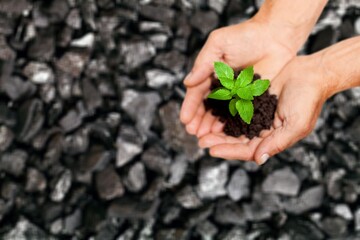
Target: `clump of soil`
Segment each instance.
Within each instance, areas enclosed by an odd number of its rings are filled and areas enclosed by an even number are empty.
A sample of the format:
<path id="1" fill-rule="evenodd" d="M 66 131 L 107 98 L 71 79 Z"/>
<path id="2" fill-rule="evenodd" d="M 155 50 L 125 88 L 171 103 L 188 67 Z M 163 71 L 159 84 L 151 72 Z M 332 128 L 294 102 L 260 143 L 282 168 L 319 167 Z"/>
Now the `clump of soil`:
<path id="1" fill-rule="evenodd" d="M 230 100 L 226 101 L 222 100 L 209 99 L 205 99 L 204 102 L 206 110 L 211 110 L 212 114 L 218 117 L 221 122 L 225 123 L 224 129 L 224 133 L 231 136 L 238 137 L 244 135 L 250 139 L 256 136 L 259 136 L 260 132 L 265 129 L 270 129 L 273 122 L 277 104 L 277 99 L 276 95 L 271 95 L 267 90 L 263 95 L 254 98 L 253 102 L 254 106 L 254 114 L 250 124 L 245 123 L 238 114 L 234 118 L 230 113 L 228 107 Z M 214 78 L 211 86 L 211 90 L 221 86 L 218 79 Z M 260 79 L 260 75 L 256 74 L 255 73 L 253 81 L 254 80 Z"/>

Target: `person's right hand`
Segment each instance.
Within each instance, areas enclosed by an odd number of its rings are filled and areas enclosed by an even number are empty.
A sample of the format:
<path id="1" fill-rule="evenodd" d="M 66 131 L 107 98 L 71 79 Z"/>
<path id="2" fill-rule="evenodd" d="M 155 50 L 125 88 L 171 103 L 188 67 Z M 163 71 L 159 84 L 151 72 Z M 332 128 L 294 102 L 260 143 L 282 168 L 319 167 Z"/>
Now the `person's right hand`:
<path id="1" fill-rule="evenodd" d="M 263 79 L 273 79 L 280 71 L 292 58 L 296 56 L 297 49 L 292 48 L 289 39 L 282 35 L 281 30 L 272 26 L 264 21 L 253 18 L 243 23 L 218 29 L 212 32 L 198 55 L 193 68 L 184 81 L 187 91 L 182 107 L 180 117 L 182 123 L 186 125 L 186 129 L 188 133 L 195 135 L 199 138 L 210 133 L 218 133 L 222 132 L 223 124 L 218 121 L 210 112 L 206 112 L 203 101 L 209 92 L 209 88 L 211 83 L 210 77 L 214 70 L 213 65 L 215 61 L 221 61 L 227 63 L 234 69 L 238 69 L 253 65 L 256 73 L 259 73 Z"/>

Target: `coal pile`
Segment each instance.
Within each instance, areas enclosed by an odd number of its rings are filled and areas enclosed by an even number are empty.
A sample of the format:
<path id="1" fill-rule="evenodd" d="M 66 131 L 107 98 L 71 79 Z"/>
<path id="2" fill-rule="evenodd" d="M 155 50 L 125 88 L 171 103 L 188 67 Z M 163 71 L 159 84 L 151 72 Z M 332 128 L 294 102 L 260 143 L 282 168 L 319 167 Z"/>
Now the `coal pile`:
<path id="1" fill-rule="evenodd" d="M 110 240 L 173 240 L 220 239 L 225 240 L 254 239 L 360 239 L 360 92 L 359 88 L 340 93 L 327 102 L 314 132 L 299 144 L 273 158 L 264 167 L 258 167 L 255 163 L 214 159 L 197 147 L 196 138 L 187 135 L 179 120 L 180 107 L 185 91 L 181 82 L 210 31 L 218 27 L 246 20 L 256 12 L 261 1 L 241 0 L 50 0 L 46 1 L 16 0 L 0 0 L 0 239 L 11 240 L 75 239 Z M 334 1 L 329 3 L 302 52 L 306 53 L 323 48 L 337 41 L 360 33 L 360 4 L 356 1 Z"/>

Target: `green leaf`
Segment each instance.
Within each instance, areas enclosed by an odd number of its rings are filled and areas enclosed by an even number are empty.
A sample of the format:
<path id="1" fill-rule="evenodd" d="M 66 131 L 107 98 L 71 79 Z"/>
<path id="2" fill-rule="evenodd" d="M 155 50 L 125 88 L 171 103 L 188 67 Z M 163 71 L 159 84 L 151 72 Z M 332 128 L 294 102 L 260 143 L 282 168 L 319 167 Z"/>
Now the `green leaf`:
<path id="1" fill-rule="evenodd" d="M 240 99 L 236 102 L 236 108 L 242 120 L 248 124 L 250 124 L 252 118 L 254 113 L 254 108 L 252 103 L 250 100 L 246 100 Z"/>
<path id="2" fill-rule="evenodd" d="M 226 88 L 231 90 L 234 86 L 234 72 L 232 68 L 228 65 L 222 62 L 215 62 L 214 65 L 215 72 L 223 87 L 224 86 Z"/>
<path id="3" fill-rule="evenodd" d="M 237 113 L 236 104 L 237 100 L 236 99 L 232 99 L 229 103 L 229 110 L 232 116 L 234 117 Z"/>
<path id="4" fill-rule="evenodd" d="M 230 100 L 232 97 L 230 90 L 228 90 L 224 88 L 218 88 L 214 90 L 208 95 L 208 98 L 220 100 Z"/>
<path id="5" fill-rule="evenodd" d="M 235 87 L 236 89 L 247 86 L 248 85 L 252 82 L 254 74 L 254 71 L 253 66 L 250 66 L 241 71 L 237 78 L 235 82 Z"/>
<path id="6" fill-rule="evenodd" d="M 270 81 L 268 80 L 256 80 L 251 86 L 252 95 L 255 96 L 260 96 L 268 89 L 270 85 Z"/>
<path id="7" fill-rule="evenodd" d="M 237 92 L 237 95 L 241 98 L 247 100 L 253 100 L 253 96 L 251 86 L 247 86 L 243 88 L 239 88 Z"/>

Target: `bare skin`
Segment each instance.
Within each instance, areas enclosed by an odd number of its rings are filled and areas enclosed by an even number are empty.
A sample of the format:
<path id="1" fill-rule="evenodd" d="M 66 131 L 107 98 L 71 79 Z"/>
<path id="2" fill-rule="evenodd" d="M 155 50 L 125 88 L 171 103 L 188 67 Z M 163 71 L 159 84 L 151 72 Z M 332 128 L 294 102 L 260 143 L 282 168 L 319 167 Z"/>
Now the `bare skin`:
<path id="1" fill-rule="evenodd" d="M 205 112 L 203 101 L 209 91 L 210 81 L 209 77 L 213 72 L 213 62 L 222 61 L 237 69 L 254 64 L 255 71 L 261 74 L 263 78 L 273 79 L 280 73 L 282 69 L 294 59 L 299 48 L 304 43 L 327 1 L 323 0 L 314 2 L 310 0 L 298 0 L 294 1 L 282 0 L 273 1 L 268 0 L 254 18 L 244 23 L 219 29 L 212 32 L 197 58 L 191 72 L 184 81 L 187 91 L 183 104 L 180 117 L 188 132 L 195 135 L 200 139 L 199 143 L 200 147 L 209 147 L 211 155 L 228 159 L 255 160 L 260 164 L 264 162 L 264 157 L 256 158 L 254 153 L 261 143 L 273 130 L 262 133 L 261 137 L 250 140 L 243 137 L 238 138 L 228 137 L 222 132 L 223 124 L 209 112 Z M 272 81 L 270 92 L 279 94 L 285 86 L 279 79 L 278 82 Z M 285 121 L 275 121 L 273 129 L 278 128 L 283 125 Z M 294 13 L 288 14 L 289 9 L 293 9 Z M 308 17 L 303 17 L 306 11 Z"/>

